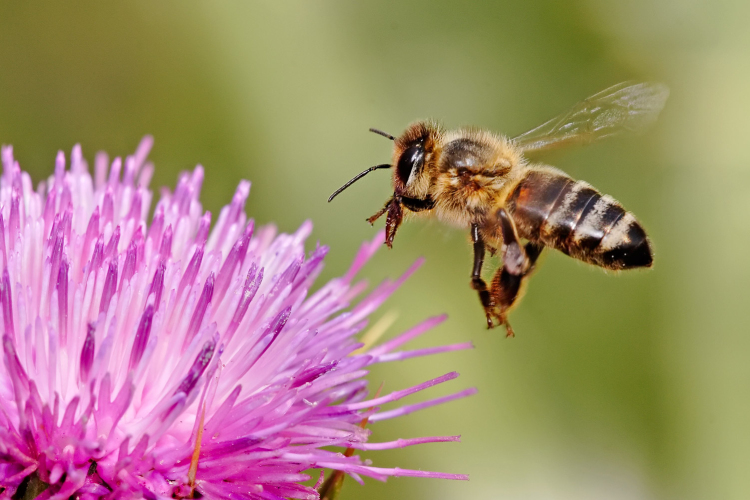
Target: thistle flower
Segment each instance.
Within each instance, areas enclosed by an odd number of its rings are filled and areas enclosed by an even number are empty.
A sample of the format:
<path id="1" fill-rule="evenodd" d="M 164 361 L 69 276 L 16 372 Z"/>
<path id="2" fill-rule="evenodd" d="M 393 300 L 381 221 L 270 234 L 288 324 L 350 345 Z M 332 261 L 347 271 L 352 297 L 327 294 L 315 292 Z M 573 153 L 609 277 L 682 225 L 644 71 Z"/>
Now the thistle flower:
<path id="1" fill-rule="evenodd" d="M 349 305 L 367 286 L 353 279 L 379 245 L 382 235 L 363 245 L 348 273 L 309 294 L 328 248 L 319 245 L 306 258 L 303 244 L 312 229 L 307 222 L 293 235 L 277 234 L 272 226 L 256 229 L 243 212 L 250 184 L 241 182 L 230 204 L 222 209 L 212 230 L 210 212 L 203 212 L 198 197 L 205 171 L 200 167 L 181 175 L 174 193 L 164 189 L 150 224 L 146 223 L 152 196 L 148 186 L 154 166 L 146 161 L 152 142 L 147 136 L 132 156 L 110 162 L 104 153 L 97 155 L 93 180 L 79 146 L 74 146 L 68 171 L 64 154 L 58 153 L 54 174 L 34 191 L 29 175 L 21 170 L 9 146 L 2 150 L 3 173 L 0 179 L 0 303 L 3 361 L 0 371 L 0 496 L 7 497 L 40 491 L 47 498 L 161 498 L 188 497 L 268 499 L 318 497 L 315 488 L 303 483 L 326 469 L 343 472 L 354 478 L 400 476 L 465 479 L 463 475 L 373 467 L 350 450 L 375 450 L 433 442 L 458 440 L 458 436 L 414 438 L 382 443 L 369 443 L 370 431 L 360 423 L 388 419 L 473 393 L 474 389 L 386 411 L 378 407 L 458 376 L 451 372 L 416 386 L 369 399 L 365 377 L 370 364 L 469 348 L 467 343 L 404 352 L 400 347 L 444 319 L 435 317 L 376 347 L 365 350 L 355 337 L 369 317 L 417 266 L 395 281 L 386 281 L 353 306 Z"/>

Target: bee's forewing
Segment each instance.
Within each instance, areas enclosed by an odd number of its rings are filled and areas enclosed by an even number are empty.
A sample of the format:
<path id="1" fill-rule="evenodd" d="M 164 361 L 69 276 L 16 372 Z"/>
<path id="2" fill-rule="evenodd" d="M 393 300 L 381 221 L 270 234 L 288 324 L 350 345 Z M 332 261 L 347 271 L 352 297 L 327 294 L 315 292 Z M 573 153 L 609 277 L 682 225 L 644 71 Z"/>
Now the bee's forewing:
<path id="1" fill-rule="evenodd" d="M 583 144 L 623 132 L 637 133 L 643 131 L 653 123 L 663 108 L 669 95 L 669 88 L 661 83 L 641 83 L 623 82 L 602 91 L 580 102 L 564 113 L 512 139 L 524 152 L 539 151 L 574 143 Z"/>

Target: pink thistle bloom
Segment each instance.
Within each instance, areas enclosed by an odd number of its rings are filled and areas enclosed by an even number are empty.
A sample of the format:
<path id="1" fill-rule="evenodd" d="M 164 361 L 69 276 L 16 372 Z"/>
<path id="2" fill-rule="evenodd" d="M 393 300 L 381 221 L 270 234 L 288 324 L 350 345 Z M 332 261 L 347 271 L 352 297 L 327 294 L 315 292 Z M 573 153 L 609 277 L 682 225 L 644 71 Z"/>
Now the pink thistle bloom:
<path id="1" fill-rule="evenodd" d="M 454 371 L 416 386 L 369 399 L 365 377 L 370 364 L 469 348 L 469 343 L 409 351 L 400 350 L 402 345 L 445 319 L 432 318 L 391 340 L 365 351 L 355 337 L 370 316 L 417 266 L 395 281 L 386 281 L 353 305 L 349 305 L 367 286 L 352 280 L 379 245 L 382 234 L 363 246 L 348 273 L 309 293 L 328 248 L 319 246 L 306 257 L 303 245 L 312 228 L 307 222 L 294 234 L 277 234 L 273 227 L 256 228 L 243 212 L 250 184 L 241 182 L 230 204 L 223 208 L 211 230 L 211 213 L 204 213 L 198 199 L 204 173 L 202 166 L 181 175 L 175 191 L 163 190 L 151 222 L 146 223 L 153 194 L 147 189 L 154 167 L 146 160 L 153 140 L 147 136 L 132 156 L 110 162 L 104 153 L 97 155 L 93 180 L 79 146 L 74 146 L 68 171 L 64 154 L 58 153 L 54 174 L 34 190 L 30 176 L 21 170 L 9 146 L 2 150 L 3 173 L 0 182 L 0 309 L 3 329 L 0 374 L 0 497 L 21 494 L 31 478 L 47 487 L 39 498 L 174 498 L 199 494 L 209 498 L 318 498 L 317 491 L 303 483 L 326 469 L 343 471 L 361 483 L 361 475 L 383 480 L 390 476 L 468 479 L 463 475 L 377 467 L 342 449 L 373 450 L 460 439 L 456 436 L 404 439 L 382 443 L 369 443 L 370 431 L 360 423 L 389 419 L 474 393 L 472 389 L 383 412 L 378 407 L 458 376 Z"/>

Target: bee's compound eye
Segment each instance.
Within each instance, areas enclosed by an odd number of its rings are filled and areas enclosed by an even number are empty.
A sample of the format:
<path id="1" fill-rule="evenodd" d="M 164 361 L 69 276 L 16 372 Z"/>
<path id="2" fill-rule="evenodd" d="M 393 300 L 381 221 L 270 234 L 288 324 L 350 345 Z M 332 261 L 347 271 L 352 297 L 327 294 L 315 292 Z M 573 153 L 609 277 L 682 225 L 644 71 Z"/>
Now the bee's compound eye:
<path id="1" fill-rule="evenodd" d="M 397 167 L 398 178 L 406 185 L 413 170 L 421 168 L 424 158 L 424 146 L 420 143 L 406 149 L 402 154 L 399 159 Z"/>

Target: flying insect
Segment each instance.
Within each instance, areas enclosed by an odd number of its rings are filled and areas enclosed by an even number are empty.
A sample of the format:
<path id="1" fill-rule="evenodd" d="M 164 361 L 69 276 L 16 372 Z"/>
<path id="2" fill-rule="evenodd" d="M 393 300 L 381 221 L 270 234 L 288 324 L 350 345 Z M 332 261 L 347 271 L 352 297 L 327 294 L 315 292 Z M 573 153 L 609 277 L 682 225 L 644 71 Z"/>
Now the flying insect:
<path id="1" fill-rule="evenodd" d="M 641 132 L 653 123 L 665 104 L 669 91 L 664 84 L 624 82 L 600 92 L 580 102 L 564 113 L 527 132 L 512 138 L 479 129 L 467 128 L 447 131 L 434 121 L 421 121 L 411 124 L 398 138 L 374 128 L 369 130 L 394 141 L 392 163 L 373 166 L 360 173 L 332 194 L 328 201 L 373 170 L 388 169 L 392 171 L 393 194 L 382 209 L 366 220 L 372 224 L 386 214 L 385 244 L 390 248 L 405 215 L 414 214 L 433 216 L 446 223 L 469 230 L 474 256 L 470 282 L 483 307 L 488 328 L 505 325 L 508 337 L 515 335 L 507 319 L 508 312 L 518 302 L 526 281 L 543 249 L 548 247 L 590 264 L 615 271 L 652 267 L 653 257 L 650 242 L 641 224 L 612 197 L 601 193 L 584 181 L 575 180 L 557 168 L 527 160 L 526 155 L 565 145 L 587 143 L 624 132 Z M 502 265 L 495 273 L 489 285 L 481 276 L 487 251 L 501 255 Z"/>

